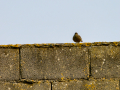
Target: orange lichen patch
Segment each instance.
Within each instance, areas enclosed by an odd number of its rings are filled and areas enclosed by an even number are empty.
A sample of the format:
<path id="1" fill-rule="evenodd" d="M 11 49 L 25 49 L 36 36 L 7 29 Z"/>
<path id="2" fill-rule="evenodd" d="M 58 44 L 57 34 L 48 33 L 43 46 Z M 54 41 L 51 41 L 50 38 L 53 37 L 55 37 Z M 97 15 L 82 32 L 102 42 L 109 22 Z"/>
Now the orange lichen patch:
<path id="1" fill-rule="evenodd" d="M 61 72 L 62 78 L 61 76 L 61 80 L 64 80 L 63 74 Z"/>
<path id="2" fill-rule="evenodd" d="M 70 45 L 75 46 L 76 46 L 80 47 L 84 45 L 83 43 L 73 43 L 68 45 L 72 46 Z"/>
<path id="3" fill-rule="evenodd" d="M 64 80 L 64 77 L 61 77 L 61 80 Z"/>
<path id="4" fill-rule="evenodd" d="M 87 73 L 87 78 L 89 78 L 90 77 Z M 85 73 L 85 75 L 86 75 L 86 74 Z"/>
<path id="5" fill-rule="evenodd" d="M 27 46 L 32 46 L 32 44 L 24 44 Z"/>
<path id="6" fill-rule="evenodd" d="M 20 44 L 16 44 L 14 45 L 11 44 L 7 45 L 0 45 L 0 47 L 10 48 L 11 47 L 20 47 L 22 45 Z"/>
<path id="7" fill-rule="evenodd" d="M 13 45 L 10 46 L 14 47 L 20 47 L 22 45 L 20 44 L 17 44 Z"/>
<path id="8" fill-rule="evenodd" d="M 63 43 L 67 45 L 69 44 L 67 43 Z"/>
<path id="9" fill-rule="evenodd" d="M 34 44 L 34 46 L 35 46 L 39 47 L 43 45 L 39 44 Z"/>
<path id="10" fill-rule="evenodd" d="M 95 86 L 94 85 L 85 85 L 89 90 L 93 89 L 91 90 L 95 89 Z"/>
<path id="11" fill-rule="evenodd" d="M 91 46 L 91 43 L 85 43 L 86 46 Z"/>
<path id="12" fill-rule="evenodd" d="M 31 80 L 31 82 L 36 82 L 33 80 Z"/>
<path id="13" fill-rule="evenodd" d="M 75 46 L 75 43 L 72 43 L 73 46 Z"/>
<path id="14" fill-rule="evenodd" d="M 81 47 L 83 44 L 84 43 L 78 43 L 80 44 L 76 44 Z"/>
<path id="15" fill-rule="evenodd" d="M 84 85 L 89 89 L 87 90 L 92 90 L 90 89 L 95 90 L 95 83 L 93 82 L 89 82 L 91 83 Z"/>
<path id="16" fill-rule="evenodd" d="M 61 75 L 63 76 L 62 72 Z"/>
<path id="17" fill-rule="evenodd" d="M 101 78 L 104 80 L 105 80 L 105 78 Z"/>
<path id="18" fill-rule="evenodd" d="M 42 83 L 40 82 L 42 81 L 38 81 L 38 84 Z"/>
<path id="19" fill-rule="evenodd" d="M 112 43 L 116 46 L 118 46 L 118 42 L 114 42 Z"/>

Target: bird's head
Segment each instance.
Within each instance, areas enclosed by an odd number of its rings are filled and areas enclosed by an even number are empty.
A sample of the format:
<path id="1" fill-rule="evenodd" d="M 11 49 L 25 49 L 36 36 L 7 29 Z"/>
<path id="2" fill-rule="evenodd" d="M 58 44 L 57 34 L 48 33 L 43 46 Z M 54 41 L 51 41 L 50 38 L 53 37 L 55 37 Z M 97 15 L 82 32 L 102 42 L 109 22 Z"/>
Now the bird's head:
<path id="1" fill-rule="evenodd" d="M 78 34 L 76 31 L 75 34 Z"/>

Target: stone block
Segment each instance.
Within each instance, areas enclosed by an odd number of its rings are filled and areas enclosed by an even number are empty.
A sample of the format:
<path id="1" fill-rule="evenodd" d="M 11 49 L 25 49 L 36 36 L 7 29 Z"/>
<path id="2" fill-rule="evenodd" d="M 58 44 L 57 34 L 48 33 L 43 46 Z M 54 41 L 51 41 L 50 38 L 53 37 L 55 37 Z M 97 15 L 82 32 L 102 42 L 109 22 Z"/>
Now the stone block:
<path id="1" fill-rule="evenodd" d="M 10 48 L 12 49 L 8 48 L 0 48 L 0 80 L 8 80 L 6 81 L 15 80 L 19 80 L 19 49 L 14 49 Z"/>
<path id="2" fill-rule="evenodd" d="M 89 77 L 89 69 L 88 52 L 88 48 L 86 47 L 60 47 L 48 48 L 44 48 L 26 47 L 22 47 L 20 51 L 21 53 L 21 58 L 22 74 L 22 78 L 25 79 L 58 79 L 64 80 L 65 79 L 72 79 L 81 78 L 85 78 Z"/>
<path id="3" fill-rule="evenodd" d="M 90 52 L 91 50 L 91 74 L 93 78 L 120 78 L 120 47 L 116 46 L 98 46 L 96 47 L 91 47 Z"/>
<path id="4" fill-rule="evenodd" d="M 52 83 L 52 90 L 119 90 L 119 81 L 109 80 L 89 80 L 91 81 L 83 80 L 75 80 L 77 81 L 72 80 L 74 81 L 64 82 L 56 82 Z"/>
<path id="5" fill-rule="evenodd" d="M 18 83 L 4 82 L 0 82 L 0 90 L 51 90 L 51 83 L 46 83 L 40 82 L 31 84 L 23 83 Z"/>

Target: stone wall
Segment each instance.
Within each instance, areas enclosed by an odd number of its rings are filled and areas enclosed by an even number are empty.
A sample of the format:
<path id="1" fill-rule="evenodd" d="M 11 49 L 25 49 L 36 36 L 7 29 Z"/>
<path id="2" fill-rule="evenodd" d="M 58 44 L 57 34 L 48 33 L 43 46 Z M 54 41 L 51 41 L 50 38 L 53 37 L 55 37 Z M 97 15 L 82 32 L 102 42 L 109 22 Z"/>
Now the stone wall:
<path id="1" fill-rule="evenodd" d="M 39 44 L 11 45 L 0 45 L 0 90 L 119 90 L 120 84 L 119 86 L 120 74 L 120 42 L 97 42 L 93 43 L 75 43 L 53 44 Z"/>

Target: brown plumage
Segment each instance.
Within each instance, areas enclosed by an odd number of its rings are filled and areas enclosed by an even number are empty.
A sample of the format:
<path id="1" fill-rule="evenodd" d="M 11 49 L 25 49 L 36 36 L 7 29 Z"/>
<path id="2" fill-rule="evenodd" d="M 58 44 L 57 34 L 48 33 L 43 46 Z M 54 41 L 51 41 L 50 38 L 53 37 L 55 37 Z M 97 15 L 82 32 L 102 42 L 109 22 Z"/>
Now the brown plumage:
<path id="1" fill-rule="evenodd" d="M 76 31 L 73 37 L 73 41 L 76 42 L 83 42 L 81 36 L 79 35 L 78 34 Z"/>

